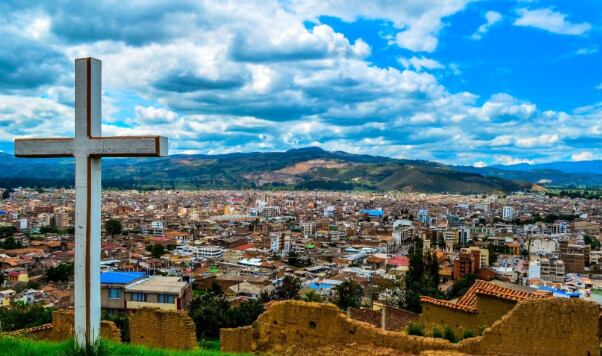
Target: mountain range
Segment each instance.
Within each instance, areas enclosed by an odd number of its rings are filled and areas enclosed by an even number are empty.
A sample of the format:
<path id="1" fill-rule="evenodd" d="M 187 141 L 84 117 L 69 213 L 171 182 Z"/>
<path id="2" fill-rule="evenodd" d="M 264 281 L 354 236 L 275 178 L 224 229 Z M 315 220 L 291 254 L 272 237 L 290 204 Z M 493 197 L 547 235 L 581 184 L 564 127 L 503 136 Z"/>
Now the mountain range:
<path id="1" fill-rule="evenodd" d="M 451 166 L 427 161 L 396 159 L 378 156 L 352 154 L 339 151 L 331 152 L 315 147 L 288 150 L 284 152 L 258 152 L 211 155 L 175 155 L 159 158 L 103 158 L 103 186 L 111 188 L 160 189 L 184 188 L 193 189 L 235 189 L 254 188 L 261 189 L 380 190 L 394 190 L 424 192 L 474 193 L 491 192 L 506 192 L 532 189 L 533 183 L 576 185 L 602 185 L 601 161 L 588 162 L 590 168 L 578 168 L 580 162 L 565 162 L 556 166 L 534 166 L 529 169 L 525 166 L 496 166 L 480 168 L 465 166 Z M 0 152 L 0 187 L 29 186 L 45 187 L 72 186 L 74 177 L 74 161 L 68 158 L 46 159 L 24 159 Z"/>

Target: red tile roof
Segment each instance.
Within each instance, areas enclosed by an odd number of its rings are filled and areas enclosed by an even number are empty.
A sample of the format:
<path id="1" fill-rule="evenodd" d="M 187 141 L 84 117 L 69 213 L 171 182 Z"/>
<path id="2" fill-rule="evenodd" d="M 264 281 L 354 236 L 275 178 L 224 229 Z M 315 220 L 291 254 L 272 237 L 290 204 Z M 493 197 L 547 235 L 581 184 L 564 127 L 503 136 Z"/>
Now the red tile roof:
<path id="1" fill-rule="evenodd" d="M 480 280 L 477 280 L 462 297 L 460 297 L 456 303 L 468 306 L 476 307 L 477 301 L 476 294 L 488 295 L 507 300 L 516 301 L 516 302 L 530 298 L 544 298 L 541 295 L 502 286 L 492 283 Z"/>
<path id="2" fill-rule="evenodd" d="M 452 302 L 451 301 L 438 299 L 426 296 L 421 296 L 419 300 L 423 303 L 427 303 L 461 311 L 471 313 L 476 313 L 477 309 L 476 308 Z"/>
<path id="3" fill-rule="evenodd" d="M 455 303 L 450 301 L 437 299 L 429 297 L 422 296 L 419 301 L 458 310 L 477 313 L 477 294 L 492 296 L 498 298 L 517 302 L 526 299 L 536 299 L 549 298 L 549 295 L 544 295 L 540 293 L 523 291 L 480 280 L 477 280 L 468 290 L 463 296 L 458 299 Z"/>

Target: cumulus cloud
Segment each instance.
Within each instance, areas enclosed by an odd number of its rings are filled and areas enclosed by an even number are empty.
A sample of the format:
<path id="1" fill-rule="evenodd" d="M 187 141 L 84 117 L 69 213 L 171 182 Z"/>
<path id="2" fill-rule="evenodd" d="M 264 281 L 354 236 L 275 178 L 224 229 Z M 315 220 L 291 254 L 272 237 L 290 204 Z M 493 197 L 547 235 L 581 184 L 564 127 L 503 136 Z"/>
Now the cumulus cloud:
<path id="1" fill-rule="evenodd" d="M 487 33 L 490 29 L 490 28 L 502 20 L 502 16 L 499 12 L 493 11 L 487 11 L 485 14 L 485 18 L 486 22 L 484 24 L 480 25 L 476 32 L 471 35 L 471 39 L 480 40 L 486 32 Z"/>
<path id="2" fill-rule="evenodd" d="M 594 160 L 595 158 L 594 154 L 588 151 L 581 151 L 583 152 L 576 153 L 570 156 L 573 161 L 583 161 Z"/>
<path id="3" fill-rule="evenodd" d="M 517 10 L 519 17 L 515 20 L 514 25 L 518 26 L 538 28 L 553 33 L 567 35 L 582 35 L 590 31 L 592 28 L 591 24 L 587 22 L 579 23 L 572 23 L 567 19 L 567 15 L 549 8 L 537 9 L 531 10 L 526 8 L 522 8 Z"/>
<path id="4" fill-rule="evenodd" d="M 403 2 L 325 1 L 161 1 L 120 7 L 115 0 L 100 3 L 86 3 L 76 10 L 71 5 L 58 8 L 43 2 L 34 7 L 18 1 L 0 5 L 0 12 L 11 15 L 0 19 L 0 34 L 6 34 L 3 45 L 10 50 L 0 53 L 0 144 L 19 136 L 71 136 L 73 132 L 73 58 L 92 55 L 103 60 L 103 133 L 107 135 L 169 135 L 171 152 L 210 153 L 285 149 L 306 146 L 320 146 L 326 149 L 467 164 L 534 161 L 540 159 L 566 159 L 585 150 L 599 156 L 592 143 L 602 139 L 602 105 L 593 105 L 566 112 L 543 110 L 528 101 L 503 92 L 481 97 L 474 93 L 449 91 L 440 79 L 449 72 L 461 75 L 459 64 L 439 62 L 435 54 L 417 54 L 410 51 L 434 51 L 447 17 L 462 11 L 468 1 L 411 0 Z M 333 16 L 349 22 L 368 19 L 392 26 L 391 46 L 401 46 L 399 65 L 381 66 L 371 62 L 372 44 L 358 38 L 352 40 L 321 21 L 321 16 Z M 495 15 L 485 18 L 494 26 Z M 75 31 L 84 21 L 90 26 Z"/>

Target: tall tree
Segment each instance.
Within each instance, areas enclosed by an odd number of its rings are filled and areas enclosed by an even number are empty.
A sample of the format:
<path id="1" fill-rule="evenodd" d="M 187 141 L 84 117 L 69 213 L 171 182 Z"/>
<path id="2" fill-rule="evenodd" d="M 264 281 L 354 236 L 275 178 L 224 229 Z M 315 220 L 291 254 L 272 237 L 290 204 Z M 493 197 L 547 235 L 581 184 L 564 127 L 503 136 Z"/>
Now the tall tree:
<path id="1" fill-rule="evenodd" d="M 123 227 L 121 221 L 116 219 L 110 219 L 106 221 L 104 226 L 107 233 L 108 234 L 112 236 L 118 235 L 122 233 Z"/>
<path id="2" fill-rule="evenodd" d="M 271 299 L 276 300 L 280 300 L 299 299 L 299 292 L 301 288 L 301 280 L 295 277 L 287 275 L 283 279 L 280 285 L 272 292 Z"/>
<path id="3" fill-rule="evenodd" d="M 337 306 L 343 310 L 347 310 L 349 307 L 358 308 L 361 304 L 361 298 L 363 294 L 363 288 L 356 281 L 352 280 L 347 280 L 342 283 L 336 287 L 337 297 L 335 303 Z"/>

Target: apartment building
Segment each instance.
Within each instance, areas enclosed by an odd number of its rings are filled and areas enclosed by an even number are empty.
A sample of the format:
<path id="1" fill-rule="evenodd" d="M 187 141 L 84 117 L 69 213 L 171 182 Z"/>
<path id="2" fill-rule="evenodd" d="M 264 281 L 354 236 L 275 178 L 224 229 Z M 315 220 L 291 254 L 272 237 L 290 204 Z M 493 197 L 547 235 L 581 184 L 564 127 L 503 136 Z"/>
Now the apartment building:
<path id="1" fill-rule="evenodd" d="M 148 276 L 141 272 L 103 272 L 101 275 L 101 305 L 103 309 L 110 310 L 123 310 L 127 311 L 136 310 L 145 307 L 153 307 L 168 310 L 182 310 L 187 308 L 192 299 L 192 289 L 190 284 L 179 277 Z"/>

